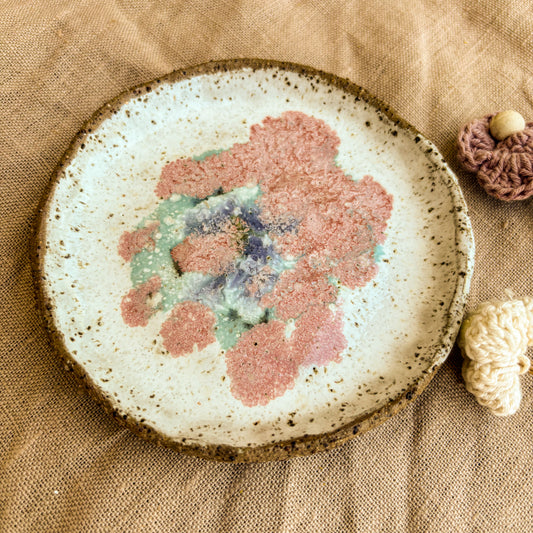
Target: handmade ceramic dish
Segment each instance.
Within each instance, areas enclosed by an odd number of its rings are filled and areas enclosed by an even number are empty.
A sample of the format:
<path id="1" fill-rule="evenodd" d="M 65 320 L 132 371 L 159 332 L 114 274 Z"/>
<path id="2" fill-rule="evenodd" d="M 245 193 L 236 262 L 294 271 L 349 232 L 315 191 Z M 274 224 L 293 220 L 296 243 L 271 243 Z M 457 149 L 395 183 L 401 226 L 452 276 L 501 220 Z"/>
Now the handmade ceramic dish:
<path id="1" fill-rule="evenodd" d="M 219 460 L 248 461 L 280 459 L 331 448 L 389 418 L 419 394 L 448 355 L 460 326 L 473 265 L 473 239 L 464 201 L 456 179 L 434 146 L 383 104 L 349 81 L 298 65 L 259 60 L 240 60 L 208 64 L 175 73 L 121 95 L 93 116 L 65 154 L 40 209 L 35 251 L 35 272 L 44 313 L 57 349 L 98 401 L 137 434 L 188 453 Z"/>

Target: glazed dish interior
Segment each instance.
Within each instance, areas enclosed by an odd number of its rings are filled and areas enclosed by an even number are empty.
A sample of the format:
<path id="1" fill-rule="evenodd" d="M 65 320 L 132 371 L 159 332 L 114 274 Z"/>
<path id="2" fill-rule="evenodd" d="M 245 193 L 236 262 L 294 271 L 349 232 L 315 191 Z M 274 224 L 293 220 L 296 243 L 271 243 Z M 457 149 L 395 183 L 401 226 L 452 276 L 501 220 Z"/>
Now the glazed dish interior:
<path id="1" fill-rule="evenodd" d="M 46 205 L 42 262 L 43 288 L 66 352 L 80 365 L 111 407 L 128 418 L 183 446 L 224 446 L 252 448 L 329 433 L 378 412 L 431 373 L 447 357 L 461 321 L 473 256 L 470 228 L 458 184 L 433 145 L 373 101 L 319 75 L 274 66 L 213 71 L 159 82 L 111 106 L 110 113 L 87 131 L 60 174 Z M 318 200 L 321 195 L 329 201 L 327 213 Z"/>

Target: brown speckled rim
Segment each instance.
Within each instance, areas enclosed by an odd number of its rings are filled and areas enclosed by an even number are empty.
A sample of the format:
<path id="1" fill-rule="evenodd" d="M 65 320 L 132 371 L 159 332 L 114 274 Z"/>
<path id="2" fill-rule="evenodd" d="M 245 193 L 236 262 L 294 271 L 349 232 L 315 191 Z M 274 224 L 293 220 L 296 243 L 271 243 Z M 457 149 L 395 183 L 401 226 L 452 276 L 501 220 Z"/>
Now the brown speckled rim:
<path id="1" fill-rule="evenodd" d="M 423 391 L 449 354 L 457 336 L 464 312 L 473 268 L 474 248 L 473 236 L 465 202 L 456 178 L 432 143 L 424 138 L 416 129 L 395 114 L 389 106 L 348 80 L 303 65 L 260 59 L 236 59 L 207 63 L 177 71 L 126 91 L 101 107 L 85 124 L 75 137 L 54 171 L 36 212 L 31 253 L 31 259 L 37 299 L 52 343 L 65 364 L 67 370 L 73 372 L 92 397 L 121 424 L 144 439 L 176 450 L 183 453 L 217 461 L 238 462 L 253 462 L 281 460 L 331 449 L 340 445 L 354 437 L 379 425 L 400 411 Z M 145 95 L 159 86 L 206 74 L 239 70 L 244 68 L 253 70 L 274 69 L 283 70 L 318 79 L 341 90 L 350 95 L 357 101 L 364 101 L 388 117 L 395 125 L 412 133 L 415 141 L 434 165 L 439 167 L 445 174 L 455 210 L 457 256 L 458 260 L 455 292 L 447 314 L 448 318 L 444 337 L 437 348 L 431 367 L 423 372 L 411 386 L 379 409 L 357 418 L 342 427 L 331 432 L 314 435 L 304 435 L 298 438 L 254 447 L 235 447 L 227 445 L 207 445 L 183 444 L 161 434 L 154 428 L 139 422 L 112 402 L 86 372 L 67 349 L 62 332 L 56 328 L 53 305 L 45 285 L 44 261 L 46 249 L 47 219 L 52 198 L 58 183 L 65 175 L 65 170 L 72 162 L 87 136 L 105 120 L 131 99 Z"/>

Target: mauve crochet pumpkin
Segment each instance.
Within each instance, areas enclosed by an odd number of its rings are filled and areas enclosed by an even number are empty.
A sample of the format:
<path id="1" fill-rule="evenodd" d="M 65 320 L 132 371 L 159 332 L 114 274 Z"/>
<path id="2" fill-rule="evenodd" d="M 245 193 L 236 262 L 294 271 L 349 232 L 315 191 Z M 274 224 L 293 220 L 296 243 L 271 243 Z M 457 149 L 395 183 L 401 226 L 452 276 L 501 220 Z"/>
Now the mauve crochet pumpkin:
<path id="1" fill-rule="evenodd" d="M 458 142 L 458 159 L 466 170 L 476 173 L 478 181 L 488 194 L 504 201 L 525 200 L 533 195 L 533 122 L 527 122 L 524 130 L 513 134 L 501 141 L 496 140 L 490 133 L 490 123 L 495 114 L 491 114 L 471 122 L 460 131 Z"/>

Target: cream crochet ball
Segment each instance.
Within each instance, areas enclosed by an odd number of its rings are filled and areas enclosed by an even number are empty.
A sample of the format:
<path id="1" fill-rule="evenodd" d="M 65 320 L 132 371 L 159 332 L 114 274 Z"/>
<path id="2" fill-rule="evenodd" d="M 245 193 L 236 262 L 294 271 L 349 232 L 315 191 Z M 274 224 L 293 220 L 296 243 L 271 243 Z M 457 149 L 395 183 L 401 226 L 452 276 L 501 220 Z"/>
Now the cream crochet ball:
<path id="1" fill-rule="evenodd" d="M 530 359 L 525 355 L 528 347 L 533 345 L 533 298 L 526 297 L 507 301 L 493 300 L 483 303 L 467 316 L 462 325 L 458 342 L 464 357 L 462 372 L 467 390 L 474 395 L 480 404 L 487 407 L 497 416 L 505 416 L 513 414 L 518 410 L 522 395 L 520 386 L 519 375 L 526 373 L 530 368 Z"/>

